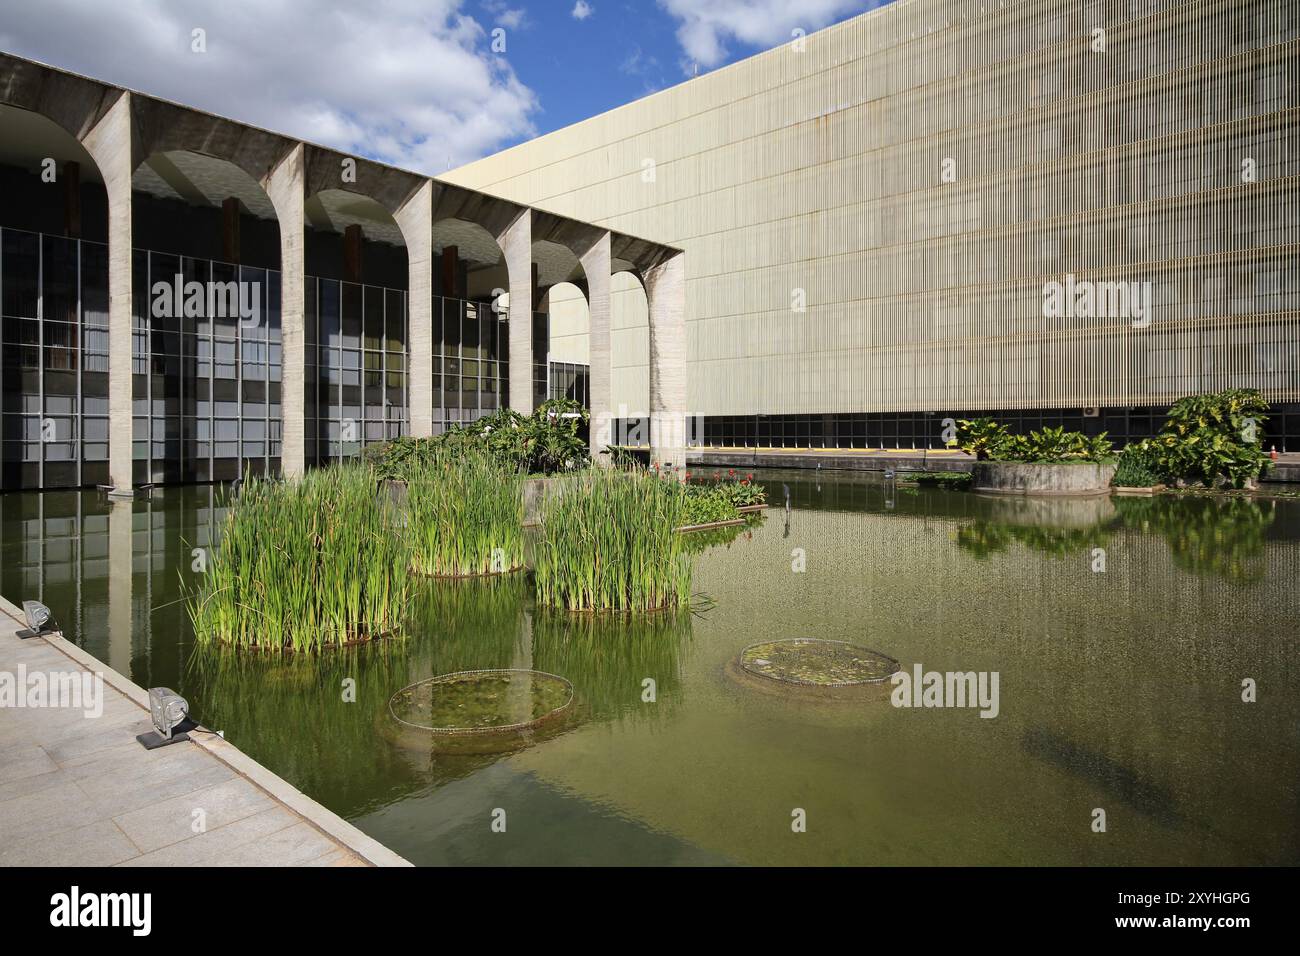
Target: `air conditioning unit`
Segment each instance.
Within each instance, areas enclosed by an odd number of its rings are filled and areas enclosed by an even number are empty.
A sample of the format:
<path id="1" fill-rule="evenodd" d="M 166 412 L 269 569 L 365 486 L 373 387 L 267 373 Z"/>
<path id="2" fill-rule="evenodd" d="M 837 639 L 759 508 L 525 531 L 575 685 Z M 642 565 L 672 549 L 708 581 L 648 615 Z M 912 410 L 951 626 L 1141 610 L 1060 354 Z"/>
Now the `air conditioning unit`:
<path id="1" fill-rule="evenodd" d="M 1100 411 L 1098 406 L 1087 406 L 1082 409 L 1083 418 L 1095 418 L 1099 417 Z"/>

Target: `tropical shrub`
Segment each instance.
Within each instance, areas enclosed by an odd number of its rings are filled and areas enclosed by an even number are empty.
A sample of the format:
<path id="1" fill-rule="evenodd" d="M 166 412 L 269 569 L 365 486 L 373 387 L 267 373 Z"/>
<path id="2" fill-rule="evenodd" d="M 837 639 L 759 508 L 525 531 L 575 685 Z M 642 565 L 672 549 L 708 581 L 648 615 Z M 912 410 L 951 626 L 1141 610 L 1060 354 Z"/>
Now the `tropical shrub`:
<path id="1" fill-rule="evenodd" d="M 566 399 L 546 401 L 529 417 L 509 409 L 503 409 L 470 423 L 455 426 L 444 434 L 430 438 L 402 437 L 367 447 L 365 455 L 381 479 L 405 480 L 408 473 L 422 461 L 430 460 L 445 451 L 465 453 L 486 452 L 504 466 L 531 474 L 548 474 L 581 468 L 589 464 L 588 445 L 583 433 L 589 422 L 589 413 L 580 403 Z"/>
<path id="2" fill-rule="evenodd" d="M 406 470 L 405 502 L 412 569 L 419 573 L 437 576 L 463 576 L 506 572 L 523 566 L 523 515 L 522 474 L 481 447 L 460 449 L 437 445 L 430 454 L 420 456 Z"/>
<path id="3" fill-rule="evenodd" d="M 186 593 L 186 607 L 198 641 L 269 650 L 317 650 L 361 641 L 397 630 L 408 596 L 408 550 L 401 516 L 378 489 L 372 470 L 360 464 L 346 464 L 312 471 L 292 482 L 247 477 L 228 511 L 200 587 Z"/>
<path id="4" fill-rule="evenodd" d="M 596 468 L 559 479 L 566 483 L 560 494 L 548 496 L 541 513 L 534 552 L 534 578 L 536 598 L 541 605 L 576 611 L 645 611 L 689 605 L 692 567 L 689 553 L 677 528 L 688 523 L 688 495 L 685 485 L 666 473 L 662 478 L 654 472 Z"/>
<path id="5" fill-rule="evenodd" d="M 1041 463 L 1104 462 L 1113 459 L 1112 444 L 1103 433 L 1097 436 L 1088 436 L 1076 431 L 1068 432 L 1059 427 L 1046 427 L 1033 431 L 1026 435 L 1010 435 L 990 451 L 991 460 Z"/>
<path id="6" fill-rule="evenodd" d="M 1221 392 L 1184 398 L 1172 405 L 1161 434 L 1145 443 L 1159 472 L 1171 480 L 1212 485 L 1223 483 L 1238 488 L 1261 476 L 1270 463 L 1262 447 L 1262 433 L 1268 405 L 1256 389 L 1230 389 Z"/>
<path id="7" fill-rule="evenodd" d="M 1111 483 L 1121 487 L 1149 487 L 1162 483 L 1163 477 L 1158 456 L 1148 441 L 1128 444 L 1120 453 L 1116 470 Z"/>
<path id="8" fill-rule="evenodd" d="M 1108 462 L 1112 457 L 1112 447 L 1104 431 L 1098 436 L 1088 436 L 1082 432 L 1068 432 L 1062 427 L 1041 428 L 1027 434 L 1011 434 L 1005 426 L 987 418 L 977 419 L 960 419 L 957 424 L 957 436 L 953 443 L 977 459 L 995 462 L 1037 462 L 1045 464 L 1067 462 Z"/>
<path id="9" fill-rule="evenodd" d="M 987 418 L 958 421 L 956 445 L 979 460 L 1046 463 L 1079 462 L 1103 462 L 1112 459 L 1112 444 L 1103 432 L 1100 436 L 1088 436 L 1076 431 L 1066 432 L 1063 427 L 1046 427 L 1023 435 L 1011 434 L 1005 426 Z"/>
<path id="10" fill-rule="evenodd" d="M 956 445 L 962 450 L 979 460 L 989 459 L 994 451 L 1002 446 L 1010 436 L 1007 427 L 986 416 L 974 419 L 962 419 L 957 422 Z"/>

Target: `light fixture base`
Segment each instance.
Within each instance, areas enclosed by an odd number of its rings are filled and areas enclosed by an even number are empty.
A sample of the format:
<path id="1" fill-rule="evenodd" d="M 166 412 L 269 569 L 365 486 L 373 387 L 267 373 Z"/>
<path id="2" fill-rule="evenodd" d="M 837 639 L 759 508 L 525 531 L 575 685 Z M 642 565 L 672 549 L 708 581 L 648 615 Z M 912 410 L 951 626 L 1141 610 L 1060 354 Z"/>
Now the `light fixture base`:
<path id="1" fill-rule="evenodd" d="M 15 635 L 20 641 L 43 636 L 42 632 L 35 631 L 30 629 L 19 629 Z"/>
<path id="2" fill-rule="evenodd" d="M 187 718 L 175 727 L 171 736 L 165 737 L 154 729 L 150 731 L 136 736 L 136 740 L 147 750 L 154 750 L 183 741 L 187 741 L 191 739 L 188 732 L 197 727 L 197 723 Z"/>

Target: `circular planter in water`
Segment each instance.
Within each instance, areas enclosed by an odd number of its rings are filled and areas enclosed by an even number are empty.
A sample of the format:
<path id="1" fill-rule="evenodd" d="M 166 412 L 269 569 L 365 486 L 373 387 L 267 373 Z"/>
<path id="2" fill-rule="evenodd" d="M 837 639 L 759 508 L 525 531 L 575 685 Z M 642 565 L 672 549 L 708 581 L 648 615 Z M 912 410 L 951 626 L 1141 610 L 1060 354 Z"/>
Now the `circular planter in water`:
<path id="1" fill-rule="evenodd" d="M 1114 463 L 1080 462 L 1046 463 L 1002 461 L 976 461 L 972 469 L 972 486 L 974 491 L 983 493 L 1017 495 L 1101 495 L 1109 493 L 1111 480 L 1116 468 Z"/>
<path id="2" fill-rule="evenodd" d="M 403 688 L 390 698 L 389 710 L 404 740 L 437 750 L 462 753 L 489 753 L 508 749 L 532 741 L 539 730 L 559 723 L 572 707 L 575 692 L 569 681 L 557 675 L 524 669 L 497 669 L 459 672 L 430 678 Z"/>
<path id="3" fill-rule="evenodd" d="M 839 641 L 812 639 L 789 639 L 756 643 L 744 648 L 731 665 L 732 674 L 747 685 L 769 691 L 827 697 L 854 696 L 888 686 L 890 676 L 900 669 L 895 659 L 861 646 Z"/>

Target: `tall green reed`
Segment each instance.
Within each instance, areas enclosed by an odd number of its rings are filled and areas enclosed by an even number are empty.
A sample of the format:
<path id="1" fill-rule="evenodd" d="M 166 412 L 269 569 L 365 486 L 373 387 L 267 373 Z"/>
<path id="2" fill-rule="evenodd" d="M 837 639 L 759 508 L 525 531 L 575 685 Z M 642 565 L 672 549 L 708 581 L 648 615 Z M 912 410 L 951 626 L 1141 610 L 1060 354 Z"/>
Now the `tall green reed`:
<path id="1" fill-rule="evenodd" d="M 409 556 L 401 514 L 381 493 L 370 469 L 357 463 L 313 470 L 293 482 L 246 478 L 221 527 L 218 544 L 200 588 L 187 594 L 187 609 L 198 641 L 269 650 L 309 651 L 363 641 L 398 629 L 409 597 Z"/>
<path id="2" fill-rule="evenodd" d="M 438 449 L 411 464 L 407 473 L 405 502 L 413 571 L 433 576 L 463 576 L 501 573 L 522 567 L 524 556 L 522 474 L 512 465 L 500 463 L 486 452 L 467 449 Z"/>
<path id="3" fill-rule="evenodd" d="M 558 479 L 564 483 L 557 494 L 549 495 L 543 508 L 534 553 L 535 591 L 538 604 L 576 611 L 645 611 L 689 605 L 692 574 L 692 557 L 676 528 L 687 523 L 687 490 L 673 477 L 661 477 L 643 470 L 625 471 L 612 468 L 596 468 L 575 476 Z"/>

